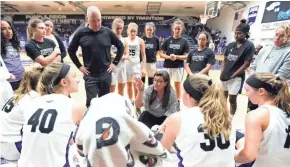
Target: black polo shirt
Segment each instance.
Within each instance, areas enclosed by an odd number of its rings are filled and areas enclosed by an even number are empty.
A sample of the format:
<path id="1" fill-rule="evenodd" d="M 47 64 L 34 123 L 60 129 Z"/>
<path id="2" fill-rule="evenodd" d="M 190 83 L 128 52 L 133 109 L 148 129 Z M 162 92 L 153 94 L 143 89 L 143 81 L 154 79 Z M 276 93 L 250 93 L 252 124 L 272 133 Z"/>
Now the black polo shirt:
<path id="1" fill-rule="evenodd" d="M 124 46 L 122 42 L 118 38 L 110 29 L 102 26 L 99 31 L 95 32 L 87 27 L 80 29 L 74 36 L 68 48 L 68 52 L 74 64 L 79 68 L 82 66 L 77 57 L 76 52 L 79 46 L 80 46 L 82 50 L 84 66 L 88 68 L 88 70 L 91 74 L 105 72 L 108 68 L 111 62 L 116 65 L 118 64 L 123 55 L 124 50 Z M 111 61 L 111 57 L 110 50 L 113 44 L 117 49 L 117 55 L 113 61 Z"/>

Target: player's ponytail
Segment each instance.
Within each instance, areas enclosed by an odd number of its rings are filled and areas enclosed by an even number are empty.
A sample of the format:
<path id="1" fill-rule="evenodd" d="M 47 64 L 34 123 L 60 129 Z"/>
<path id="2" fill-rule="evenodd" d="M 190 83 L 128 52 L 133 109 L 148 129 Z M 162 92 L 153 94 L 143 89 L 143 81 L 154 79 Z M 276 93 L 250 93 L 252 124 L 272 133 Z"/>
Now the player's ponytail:
<path id="1" fill-rule="evenodd" d="M 289 87 L 287 81 L 283 78 L 278 77 L 271 73 L 261 72 L 260 72 L 253 74 L 253 76 L 258 79 L 271 85 L 273 89 L 272 90 L 274 91 L 268 91 L 268 96 L 273 99 L 273 100 L 277 106 L 278 107 L 289 115 L 290 118 L 290 96 Z"/>
<path id="2" fill-rule="evenodd" d="M 204 121 L 203 128 L 207 130 L 210 138 L 212 139 L 218 136 L 219 134 L 224 135 L 225 139 L 228 141 L 230 137 L 232 126 L 232 119 L 229 111 L 227 107 L 226 99 L 223 93 L 223 89 L 217 84 L 214 84 L 211 79 L 207 76 L 202 74 L 195 74 L 188 77 L 188 80 L 191 86 L 195 91 L 200 92 L 194 95 L 194 90 L 192 94 L 196 97 L 190 96 L 197 101 L 201 111 L 204 115 Z M 200 99 L 197 98 L 200 97 Z"/>
<path id="3" fill-rule="evenodd" d="M 61 70 L 63 63 L 55 62 L 52 63 L 45 67 L 41 76 L 39 82 L 38 92 L 42 95 L 54 93 L 59 87 L 59 85 L 55 85 L 54 82 L 57 78 Z"/>
<path id="4" fill-rule="evenodd" d="M 15 91 L 15 103 L 17 104 L 22 97 L 26 94 L 30 94 L 28 93 L 33 90 L 36 91 L 37 91 L 37 87 L 40 76 L 43 70 L 43 67 L 33 67 L 30 69 L 25 71 L 25 73 L 23 79 L 21 80 L 19 88 Z"/>

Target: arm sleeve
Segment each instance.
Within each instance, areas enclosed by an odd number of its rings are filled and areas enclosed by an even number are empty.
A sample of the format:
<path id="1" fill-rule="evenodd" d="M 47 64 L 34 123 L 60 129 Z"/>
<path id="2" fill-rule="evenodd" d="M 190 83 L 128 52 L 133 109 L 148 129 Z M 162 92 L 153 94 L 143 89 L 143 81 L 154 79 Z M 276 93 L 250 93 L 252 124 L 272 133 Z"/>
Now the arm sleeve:
<path id="1" fill-rule="evenodd" d="M 62 61 L 64 58 L 67 54 L 66 49 L 64 45 L 59 36 L 55 35 L 55 37 L 58 43 L 61 54 Z"/>
<path id="2" fill-rule="evenodd" d="M 36 45 L 33 44 L 29 41 L 27 41 L 25 45 L 25 50 L 28 57 L 29 57 L 34 61 L 37 57 L 41 55 L 41 53 L 39 49 L 38 49 Z"/>
<path id="3" fill-rule="evenodd" d="M 250 61 L 251 62 L 253 58 L 255 50 L 255 48 L 253 44 L 249 47 L 248 51 L 247 49 L 245 53 L 245 57 L 244 61 Z"/>
<path id="4" fill-rule="evenodd" d="M 211 51 L 210 51 L 208 56 L 208 60 L 207 64 L 209 64 L 214 65 L 215 63 L 215 54 Z"/>
<path id="5" fill-rule="evenodd" d="M 117 49 L 117 53 L 115 58 L 112 63 L 115 65 L 117 65 L 121 59 L 124 53 L 124 46 L 121 40 L 119 40 L 117 36 L 110 30 L 108 31 L 110 31 L 110 35 L 112 43 L 112 45 L 114 45 Z"/>
<path id="6" fill-rule="evenodd" d="M 149 87 L 144 91 L 143 98 L 143 104 L 145 111 L 149 111 L 149 106 L 150 98 L 152 91 L 151 87 Z"/>
<path id="7" fill-rule="evenodd" d="M 160 42 L 158 38 L 156 36 L 156 45 L 157 43 L 156 49 L 157 51 L 161 50 Z"/>
<path id="8" fill-rule="evenodd" d="M 289 52 L 284 60 L 282 65 L 279 69 L 276 75 L 284 78 L 288 80 L 290 80 L 290 54 Z"/>
<path id="9" fill-rule="evenodd" d="M 168 109 L 165 113 L 165 116 L 169 116 L 174 113 L 177 112 L 177 106 L 178 104 L 176 95 L 174 90 L 172 88 L 171 90 L 170 99 L 168 105 Z"/>
<path id="10" fill-rule="evenodd" d="M 78 49 L 79 45 L 79 41 L 81 36 L 80 31 L 82 30 L 80 30 L 77 32 L 76 33 L 71 41 L 71 42 L 68 48 L 68 53 L 70 57 L 73 62 L 77 67 L 79 69 L 82 65 L 79 60 L 76 54 L 76 52 Z"/>
<path id="11" fill-rule="evenodd" d="M 192 52 L 190 52 L 187 58 L 186 63 L 191 63 Z"/>
<path id="12" fill-rule="evenodd" d="M 189 44 L 187 40 L 185 40 L 184 52 L 182 53 L 189 53 Z"/>

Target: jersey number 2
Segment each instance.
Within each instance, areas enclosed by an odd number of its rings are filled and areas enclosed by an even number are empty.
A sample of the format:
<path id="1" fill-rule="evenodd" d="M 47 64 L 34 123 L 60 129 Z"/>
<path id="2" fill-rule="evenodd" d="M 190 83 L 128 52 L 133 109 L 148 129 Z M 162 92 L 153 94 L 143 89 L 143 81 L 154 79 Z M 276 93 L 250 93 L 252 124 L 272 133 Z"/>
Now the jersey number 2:
<path id="1" fill-rule="evenodd" d="M 203 127 L 200 125 L 198 128 L 198 132 L 200 133 L 204 133 L 204 138 L 207 140 L 209 140 L 209 145 L 206 144 L 206 142 L 202 143 L 200 143 L 200 147 L 205 151 L 210 151 L 214 150 L 215 146 L 216 148 L 216 143 L 219 148 L 223 150 L 228 148 L 230 145 L 230 141 L 227 141 L 224 143 L 223 144 L 222 137 L 220 134 L 216 137 L 216 141 L 209 138 L 211 137 L 206 133 L 204 131 Z"/>
<path id="2" fill-rule="evenodd" d="M 41 133 L 45 133 L 48 134 L 52 131 L 53 131 L 54 126 L 58 112 L 54 109 L 50 109 L 46 110 L 41 119 L 41 115 L 43 111 L 43 109 L 38 109 L 30 118 L 28 121 L 28 125 L 32 125 L 31 132 L 35 132 L 38 125 L 39 125 L 39 130 Z M 46 124 L 47 120 L 49 115 L 50 115 L 50 118 L 47 127 Z M 40 122 L 40 126 L 39 124 Z"/>

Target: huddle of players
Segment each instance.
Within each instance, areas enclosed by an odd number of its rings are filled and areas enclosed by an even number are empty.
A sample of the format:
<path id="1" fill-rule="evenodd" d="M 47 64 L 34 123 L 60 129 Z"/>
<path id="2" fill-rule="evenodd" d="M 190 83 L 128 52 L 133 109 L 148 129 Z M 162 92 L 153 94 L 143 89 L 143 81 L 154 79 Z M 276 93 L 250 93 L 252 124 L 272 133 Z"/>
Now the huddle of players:
<path id="1" fill-rule="evenodd" d="M 255 166 L 269 167 L 274 165 L 284 167 L 289 166 L 290 142 L 290 94 L 285 80 L 268 73 L 257 73 L 248 78 L 245 86 L 247 94 L 252 102 L 259 105 L 258 109 L 248 115 L 246 122 L 246 130 L 245 141 L 235 154 L 235 133 L 231 124 L 231 118 L 226 105 L 226 100 L 221 96 L 222 90 L 217 84 L 213 84 L 209 78 L 200 74 L 194 74 L 188 77 L 183 84 L 184 91 L 182 99 L 184 104 L 188 107 L 189 111 L 176 113 L 169 117 L 160 128 L 159 133 L 165 134 L 159 143 L 155 138 L 151 131 L 132 117 L 133 108 L 131 103 L 123 97 L 112 94 L 93 100 L 90 109 L 84 114 L 86 107 L 75 102 L 67 96 L 71 93 L 78 91 L 78 80 L 68 64 L 52 63 L 44 68 L 33 68 L 26 72 L 19 89 L 13 98 L 6 103 L 1 112 L 1 159 L 12 160 L 18 160 L 19 156 L 18 166 L 28 167 L 33 166 L 65 166 L 69 165 L 68 152 L 73 142 L 73 134 L 77 125 L 81 121 L 79 130 L 76 136 L 76 141 L 79 151 L 88 159 L 88 163 L 92 166 L 137 166 L 138 163 L 151 166 L 160 159 L 169 156 L 163 147 L 170 151 L 175 142 L 180 166 L 234 166 L 234 156 L 237 162 L 246 163 L 256 159 Z M 160 55 L 165 59 L 165 67 L 175 82 L 176 91 L 180 90 L 183 73 L 183 62 L 188 52 L 188 45 L 185 39 L 180 37 L 183 26 L 179 20 L 173 24 L 173 36 L 167 39 L 162 46 Z M 129 38 L 124 43 L 130 56 L 126 57 L 126 49 L 123 63 L 127 58 L 126 75 L 133 77 L 137 75 L 141 76 L 145 69 L 146 58 L 144 51 L 148 39 L 142 40 L 136 37 L 137 25 L 132 23 L 128 26 Z M 116 70 L 117 77 L 119 81 L 118 73 L 123 70 L 121 61 Z M 140 51 L 143 57 L 142 66 L 140 62 Z M 179 35 L 179 39 L 174 38 L 175 34 Z M 145 28 L 152 27 L 148 24 Z M 114 105 L 109 103 L 115 101 Z M 191 133 L 192 137 L 188 137 Z"/>

